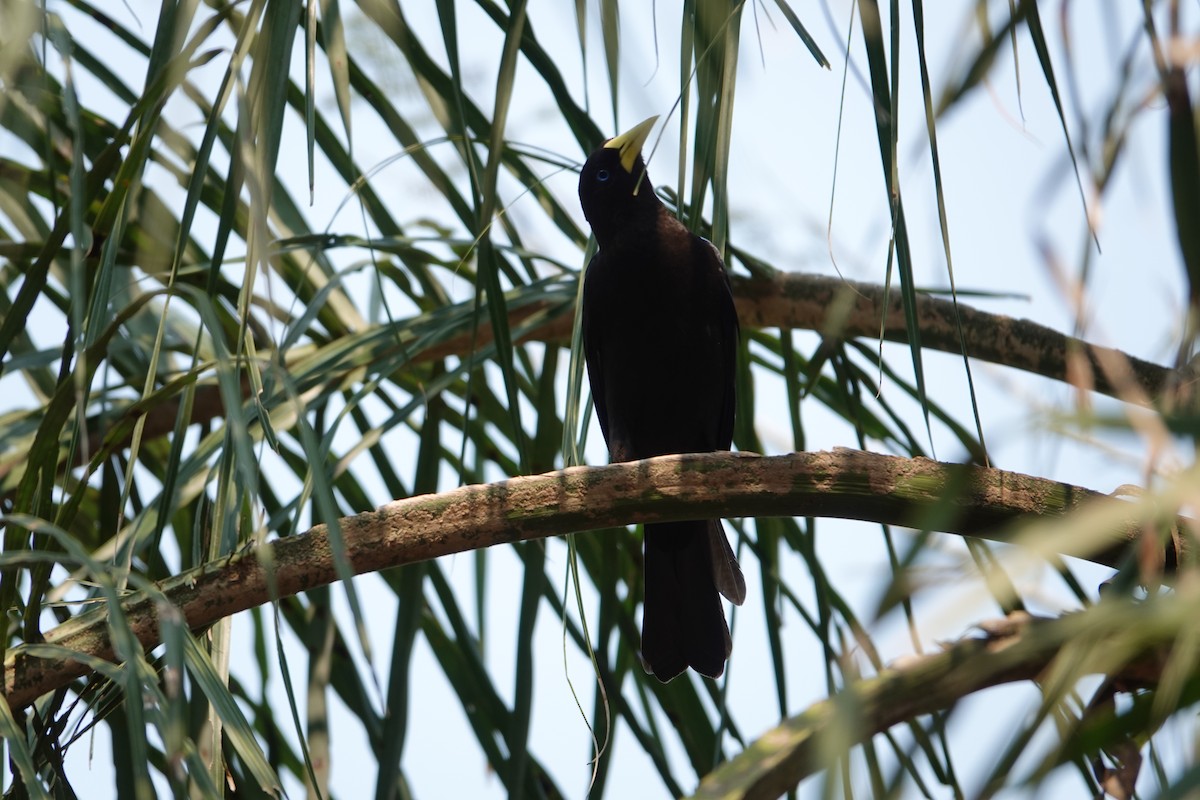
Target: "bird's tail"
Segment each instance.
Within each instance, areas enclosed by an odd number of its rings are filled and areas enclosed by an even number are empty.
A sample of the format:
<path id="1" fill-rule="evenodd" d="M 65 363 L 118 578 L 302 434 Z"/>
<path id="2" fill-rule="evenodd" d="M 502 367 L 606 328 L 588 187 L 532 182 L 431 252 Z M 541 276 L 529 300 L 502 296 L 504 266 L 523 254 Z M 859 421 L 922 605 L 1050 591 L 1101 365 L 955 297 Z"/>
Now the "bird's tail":
<path id="1" fill-rule="evenodd" d="M 645 529 L 645 579 L 642 640 L 642 657 L 649 670 L 663 682 L 670 680 L 689 667 L 715 680 L 722 674 L 731 648 L 731 639 L 718 592 L 737 605 L 745 599 L 744 578 L 718 520 L 648 524 Z"/>

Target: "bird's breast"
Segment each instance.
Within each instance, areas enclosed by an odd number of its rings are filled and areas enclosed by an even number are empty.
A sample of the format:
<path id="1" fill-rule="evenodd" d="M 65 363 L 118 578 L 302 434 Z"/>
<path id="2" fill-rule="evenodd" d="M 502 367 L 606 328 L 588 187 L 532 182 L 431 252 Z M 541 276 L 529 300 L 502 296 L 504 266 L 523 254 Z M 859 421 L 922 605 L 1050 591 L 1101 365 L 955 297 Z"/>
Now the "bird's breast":
<path id="1" fill-rule="evenodd" d="M 698 265 L 687 259 L 670 258 L 659 252 L 618 257 L 610 252 L 594 266 L 598 273 L 589 275 L 584 297 L 590 336 L 597 346 L 588 358 L 599 359 L 609 428 L 629 457 L 639 458 L 673 452 L 701 452 L 720 448 L 717 431 L 730 364 L 721 337 L 737 334 L 721 330 L 720 297 L 714 296 Z"/>

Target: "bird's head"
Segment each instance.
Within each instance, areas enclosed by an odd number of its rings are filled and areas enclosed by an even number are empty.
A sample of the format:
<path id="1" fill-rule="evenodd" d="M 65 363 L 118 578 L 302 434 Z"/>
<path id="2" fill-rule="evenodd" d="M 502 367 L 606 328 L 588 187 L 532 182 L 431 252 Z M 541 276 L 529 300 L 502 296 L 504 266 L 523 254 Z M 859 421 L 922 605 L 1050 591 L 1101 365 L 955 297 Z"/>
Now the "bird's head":
<path id="1" fill-rule="evenodd" d="M 653 224 L 660 204 L 649 181 L 641 151 L 658 116 L 656 116 L 644 121 L 628 131 L 606 142 L 589 156 L 581 172 L 579 186 L 579 195 L 584 214 L 602 247 L 623 229 Z"/>

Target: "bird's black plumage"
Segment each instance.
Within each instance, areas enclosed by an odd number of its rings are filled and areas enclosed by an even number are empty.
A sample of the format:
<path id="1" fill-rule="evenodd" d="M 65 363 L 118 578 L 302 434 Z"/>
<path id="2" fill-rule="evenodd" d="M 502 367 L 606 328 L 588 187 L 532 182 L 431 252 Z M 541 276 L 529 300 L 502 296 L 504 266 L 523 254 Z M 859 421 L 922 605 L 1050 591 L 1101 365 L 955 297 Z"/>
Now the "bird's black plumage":
<path id="1" fill-rule="evenodd" d="M 600 246 L 586 273 L 583 300 L 583 339 L 593 400 L 612 461 L 626 461 L 666 454 L 728 450 L 732 441 L 738 323 L 726 272 L 716 248 L 689 231 L 660 203 L 648 179 L 640 152 L 653 118 L 598 148 L 584 164 L 579 185 L 580 203 Z M 718 592 L 739 605 L 746 595 L 742 575 L 717 519 L 646 525 L 642 656 L 650 671 L 665 682 L 689 667 L 714 679 L 722 674 L 732 644 Z"/>

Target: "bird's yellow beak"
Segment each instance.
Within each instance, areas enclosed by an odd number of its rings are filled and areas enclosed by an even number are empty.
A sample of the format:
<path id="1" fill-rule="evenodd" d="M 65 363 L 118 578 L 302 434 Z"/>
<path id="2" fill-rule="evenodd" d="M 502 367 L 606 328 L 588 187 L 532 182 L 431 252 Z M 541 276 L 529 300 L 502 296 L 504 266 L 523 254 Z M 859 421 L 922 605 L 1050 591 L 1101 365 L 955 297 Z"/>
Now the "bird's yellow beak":
<path id="1" fill-rule="evenodd" d="M 627 172 L 632 173 L 634 164 L 658 117 L 655 115 L 647 119 L 625 132 L 605 143 L 604 149 L 618 149 L 621 163 Z"/>

